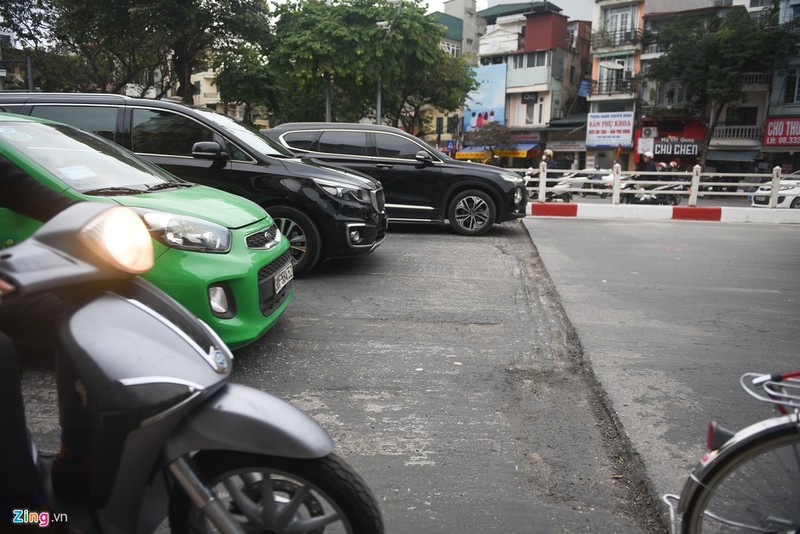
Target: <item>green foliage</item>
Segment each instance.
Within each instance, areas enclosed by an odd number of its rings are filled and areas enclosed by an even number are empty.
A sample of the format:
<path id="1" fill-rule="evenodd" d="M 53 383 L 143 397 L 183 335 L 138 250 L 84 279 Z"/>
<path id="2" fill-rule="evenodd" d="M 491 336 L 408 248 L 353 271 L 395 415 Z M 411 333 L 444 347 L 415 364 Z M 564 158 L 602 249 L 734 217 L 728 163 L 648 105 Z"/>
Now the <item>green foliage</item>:
<path id="1" fill-rule="evenodd" d="M 465 133 L 464 138 L 464 142 L 465 146 L 486 146 L 494 157 L 496 149 L 509 149 L 516 146 L 516 142 L 509 128 L 505 125 L 493 121 L 488 122 L 469 132 Z"/>
<path id="2" fill-rule="evenodd" d="M 317 0 L 302 0 L 294 3 L 278 4 L 275 13 L 278 19 L 273 32 L 275 38 L 270 51 L 270 63 L 285 85 L 284 97 L 271 105 L 280 121 L 325 119 L 326 89 L 330 87 L 333 121 L 354 121 L 373 113 L 376 105 L 378 81 L 382 84 L 382 106 L 386 124 L 401 124 L 411 132 L 422 106 L 429 105 L 446 110 L 457 109 L 475 83 L 464 59 L 453 58 L 444 54 L 439 45 L 444 29 L 424 12 L 424 7 L 415 0 L 404 1 L 401 7 L 372 0 L 334 0 L 330 4 Z"/>

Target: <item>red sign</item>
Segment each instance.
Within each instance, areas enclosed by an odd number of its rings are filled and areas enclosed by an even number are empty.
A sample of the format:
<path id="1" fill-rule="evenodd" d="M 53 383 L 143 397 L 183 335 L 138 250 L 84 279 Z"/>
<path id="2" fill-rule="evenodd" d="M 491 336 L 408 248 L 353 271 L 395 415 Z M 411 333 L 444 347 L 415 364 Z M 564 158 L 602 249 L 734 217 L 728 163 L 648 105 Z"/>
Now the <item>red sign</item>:
<path id="1" fill-rule="evenodd" d="M 766 120 L 763 146 L 775 146 L 779 147 L 790 146 L 800 146 L 800 117 L 788 117 L 784 118 L 770 118 Z"/>

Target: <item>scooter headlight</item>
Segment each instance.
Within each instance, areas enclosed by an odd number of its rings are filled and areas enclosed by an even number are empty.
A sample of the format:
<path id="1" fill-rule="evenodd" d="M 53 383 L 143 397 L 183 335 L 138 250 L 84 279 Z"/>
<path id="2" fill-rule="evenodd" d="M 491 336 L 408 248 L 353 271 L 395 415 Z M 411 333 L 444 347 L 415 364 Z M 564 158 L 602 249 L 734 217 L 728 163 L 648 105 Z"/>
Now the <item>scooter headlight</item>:
<path id="1" fill-rule="evenodd" d="M 118 269 L 134 274 L 140 274 L 145 272 L 153 266 L 153 248 L 150 235 L 145 225 L 139 216 L 130 209 L 122 207 L 114 207 L 108 210 L 104 211 L 84 225 L 77 237 L 94 252 Z"/>

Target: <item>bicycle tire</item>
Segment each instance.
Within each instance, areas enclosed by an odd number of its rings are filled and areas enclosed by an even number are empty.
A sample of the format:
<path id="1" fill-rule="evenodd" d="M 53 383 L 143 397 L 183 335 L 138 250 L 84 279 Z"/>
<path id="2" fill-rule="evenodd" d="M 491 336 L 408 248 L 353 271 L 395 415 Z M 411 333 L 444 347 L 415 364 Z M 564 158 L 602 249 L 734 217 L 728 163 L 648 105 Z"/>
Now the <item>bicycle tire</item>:
<path id="1" fill-rule="evenodd" d="M 688 504 L 682 517 L 681 529 L 684 534 L 693 534 L 721 532 L 796 532 L 800 527 L 800 430 L 793 428 L 782 428 L 767 434 L 755 441 L 744 444 L 740 449 L 725 457 L 719 465 L 707 471 L 699 483 L 699 489 Z"/>

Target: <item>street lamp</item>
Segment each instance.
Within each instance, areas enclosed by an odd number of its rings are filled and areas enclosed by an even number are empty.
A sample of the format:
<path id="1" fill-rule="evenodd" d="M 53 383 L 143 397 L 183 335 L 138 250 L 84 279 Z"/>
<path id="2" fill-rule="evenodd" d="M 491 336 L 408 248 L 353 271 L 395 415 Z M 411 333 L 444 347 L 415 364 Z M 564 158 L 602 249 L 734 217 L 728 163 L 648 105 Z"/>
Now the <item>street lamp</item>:
<path id="1" fill-rule="evenodd" d="M 393 18 L 391 22 L 387 21 L 380 21 L 375 24 L 386 31 L 383 39 L 388 39 L 395 23 L 402 9 L 402 0 L 386 0 L 387 3 L 397 7 Z M 381 107 L 382 103 L 382 75 L 379 74 L 377 85 L 376 112 L 376 121 L 377 125 L 382 125 L 382 111 Z"/>

